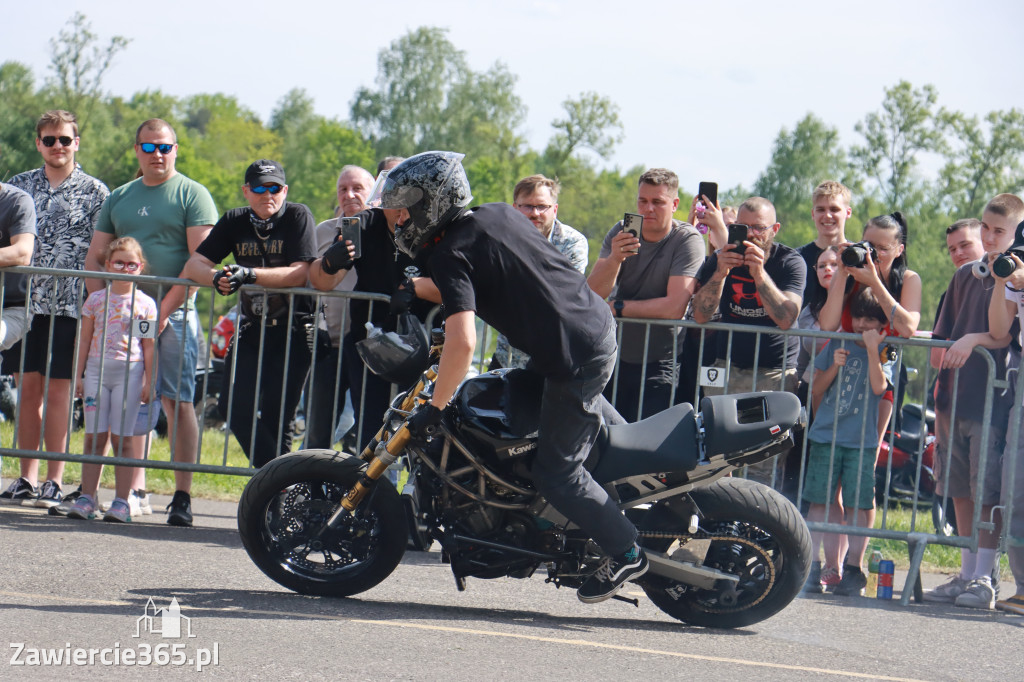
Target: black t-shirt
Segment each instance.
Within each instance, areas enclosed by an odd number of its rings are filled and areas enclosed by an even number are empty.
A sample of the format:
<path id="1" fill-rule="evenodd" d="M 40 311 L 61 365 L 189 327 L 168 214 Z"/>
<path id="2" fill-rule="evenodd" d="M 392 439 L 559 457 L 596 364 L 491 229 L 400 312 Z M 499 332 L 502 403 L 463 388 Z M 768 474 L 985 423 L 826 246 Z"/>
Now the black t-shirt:
<path id="1" fill-rule="evenodd" d="M 590 289 L 584 276 L 519 212 L 507 204 L 493 203 L 479 206 L 446 228 L 445 235 L 429 255 L 434 281 L 440 290 L 446 315 L 472 311 L 509 339 L 510 344 L 532 356 L 529 367 L 547 376 L 564 377 L 595 358 L 595 348 L 614 323 L 608 305 Z"/>
<path id="2" fill-rule="evenodd" d="M 374 207 L 356 215 L 361 218 L 361 257 L 355 260 L 354 267 L 357 273 L 357 281 L 353 291 L 391 295 L 399 284 L 407 277 L 406 268 L 415 267 L 419 276 L 430 277 L 429 268 L 425 265 L 426 257 L 421 255 L 415 261 L 396 249 L 393 238 L 382 210 Z M 365 323 L 370 319 L 370 301 L 353 299 L 350 306 L 351 318 L 351 336 L 356 340 L 362 340 L 366 335 Z M 385 331 L 394 331 L 397 324 L 397 317 L 389 314 L 389 305 L 385 302 L 373 302 L 372 323 Z M 409 308 L 422 322 L 435 304 L 422 299 L 416 299 Z"/>
<path id="3" fill-rule="evenodd" d="M 818 290 L 822 289 L 815 272 L 817 260 L 824 250 L 813 241 L 796 248 L 797 253 L 803 258 L 806 268 L 806 281 L 803 294 L 803 306 L 809 305 L 814 298 Z"/>
<path id="4" fill-rule="evenodd" d="M 731 269 L 724 282 L 719 307 L 721 322 L 769 327 L 777 326 L 765 311 L 748 268 L 744 266 Z M 803 260 L 795 249 L 776 242 L 773 246 L 769 257 L 765 263 L 764 270 L 781 292 L 802 295 L 804 288 L 806 271 Z M 799 345 L 798 337 L 786 337 L 776 334 L 763 334 L 760 346 L 760 358 L 757 364 L 759 368 L 781 368 L 784 353 L 787 358 L 787 367 L 795 368 Z M 754 367 L 756 334 L 739 332 L 732 334 L 732 348 L 731 363 L 742 368 Z M 708 282 L 717 268 L 717 254 L 711 254 L 697 276 L 702 286 Z M 717 358 L 725 359 L 730 334 L 719 333 Z"/>
<path id="5" fill-rule="evenodd" d="M 239 265 L 250 267 L 282 267 L 297 262 L 311 262 L 317 258 L 313 215 L 305 205 L 287 202 L 272 220 L 272 227 L 264 238 L 250 220 L 251 208 L 245 207 L 228 210 L 216 223 L 205 240 L 197 247 L 196 252 L 217 264 L 232 254 Z M 265 296 L 261 294 L 252 295 L 242 291 L 239 301 L 243 315 L 254 320 L 261 317 Z M 278 319 L 287 316 L 288 296 L 281 294 L 266 295 L 267 319 Z M 315 300 L 308 296 L 296 296 L 294 310 L 295 315 L 312 314 Z"/>

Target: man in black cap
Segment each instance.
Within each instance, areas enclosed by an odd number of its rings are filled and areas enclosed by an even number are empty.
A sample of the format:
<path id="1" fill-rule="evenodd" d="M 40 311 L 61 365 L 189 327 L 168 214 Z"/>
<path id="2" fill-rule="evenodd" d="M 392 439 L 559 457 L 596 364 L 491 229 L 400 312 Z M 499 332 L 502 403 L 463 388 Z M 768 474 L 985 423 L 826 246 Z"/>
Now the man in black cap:
<path id="1" fill-rule="evenodd" d="M 291 450 L 294 415 L 308 371 L 311 357 L 306 335 L 314 325 L 312 299 L 307 296 L 244 290 L 240 295 L 241 320 L 237 343 L 227 357 L 220 405 L 234 434 L 256 468 Z M 261 159 L 248 166 L 242 189 L 249 206 L 226 211 L 187 263 L 183 273 L 193 281 L 214 286 L 221 295 L 229 295 L 247 283 L 270 289 L 305 286 L 310 263 L 316 258 L 313 215 L 305 205 L 286 202 L 288 188 L 283 168 L 276 161 Z M 218 263 L 233 254 L 236 263 L 218 268 Z"/>

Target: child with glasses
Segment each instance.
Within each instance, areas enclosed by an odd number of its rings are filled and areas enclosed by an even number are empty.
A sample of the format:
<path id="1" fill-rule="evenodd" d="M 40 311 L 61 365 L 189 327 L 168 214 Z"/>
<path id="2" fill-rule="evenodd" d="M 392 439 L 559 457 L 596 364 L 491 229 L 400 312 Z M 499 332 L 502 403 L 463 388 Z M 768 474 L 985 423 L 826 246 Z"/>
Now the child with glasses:
<path id="1" fill-rule="evenodd" d="M 140 404 L 150 398 L 154 365 L 154 343 L 158 314 L 157 303 L 128 280 L 112 280 L 108 287 L 89 294 L 83 309 L 74 395 L 83 399 L 85 415 L 85 453 L 99 454 L 105 451 L 109 432 L 113 451 L 116 456 L 133 457 L 132 436 Z M 108 273 L 141 275 L 146 265 L 140 244 L 132 237 L 123 237 L 110 242 L 103 262 Z M 83 468 L 82 493 L 67 514 L 71 518 L 92 519 L 96 516 L 98 488 L 103 465 L 85 464 Z M 116 498 L 103 517 L 104 521 L 131 522 L 129 497 L 133 470 L 120 466 L 115 468 Z"/>

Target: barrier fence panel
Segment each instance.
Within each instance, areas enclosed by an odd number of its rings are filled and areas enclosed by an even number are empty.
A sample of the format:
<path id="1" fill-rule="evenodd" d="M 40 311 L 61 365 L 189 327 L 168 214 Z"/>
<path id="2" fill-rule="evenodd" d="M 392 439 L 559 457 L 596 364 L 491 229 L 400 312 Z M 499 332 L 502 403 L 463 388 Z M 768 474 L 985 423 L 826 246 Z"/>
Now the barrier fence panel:
<path id="1" fill-rule="evenodd" d="M 121 447 L 113 458 L 97 453 L 70 453 L 70 434 L 62 452 L 27 450 L 3 442 L 0 455 L 245 476 L 253 474 L 258 452 L 291 450 L 294 442 L 309 442 L 310 430 L 301 436 L 292 403 L 297 403 L 309 426 L 326 428 L 317 415 L 328 415 L 330 443 L 336 442 L 338 420 L 346 408 L 338 382 L 359 390 L 351 402 L 365 407 L 349 417 L 356 434 L 376 431 L 378 424 L 366 422 L 369 371 L 363 363 L 351 372 L 343 341 L 336 347 L 316 320 L 276 323 L 265 316 L 270 295 L 284 295 L 292 305 L 298 297 L 311 297 L 316 310 L 329 298 L 366 301 L 372 320 L 375 306 L 388 304 L 386 295 L 299 289 L 269 289 L 247 284 L 242 289 L 264 303 L 258 328 L 236 316 L 230 344 L 234 351 L 222 358 L 214 354 L 216 308 L 228 300 L 185 279 L 103 273 L 102 280 L 130 280 L 134 292 L 148 291 L 157 298 L 171 287 L 185 285 L 198 294 L 187 297 L 174 322 L 185 330 L 170 356 L 178 363 L 172 367 L 156 367 L 161 374 L 197 382 L 193 402 L 159 400 L 156 380 L 151 384 L 148 399 L 171 411 L 167 436 L 173 456 L 169 462 L 147 457 L 152 425 L 135 430 L 146 435 L 142 459 L 133 458 Z M 985 514 L 981 503 L 972 505 L 971 533 L 952 536 L 951 498 L 935 486 L 935 466 L 949 472 L 954 455 L 951 443 L 934 444 L 928 406 L 935 372 L 929 364 L 929 352 L 950 347 L 950 341 L 886 338 L 893 352 L 893 408 L 883 423 L 872 411 L 867 390 L 856 405 L 851 394 L 842 397 L 860 418 L 860 458 L 870 458 L 852 483 L 856 497 L 870 488 L 878 509 L 874 524 L 848 525 L 832 504 L 825 504 L 824 518 L 807 523 L 813 531 L 907 541 L 910 554 L 910 572 L 902 600 L 908 602 L 927 543 L 978 550 L 979 532 L 997 530 L 997 514 L 1011 521 L 1002 525 L 1001 547 L 1024 545 L 1024 504 L 1015 488 L 1024 486 L 1020 446 L 1024 376 L 1017 374 L 1016 389 L 998 373 L 989 353 L 975 349 L 985 364 L 985 394 L 976 396 L 981 407 L 979 479 L 1000 467 L 1004 493 L 1001 503 Z M 605 395 L 624 408 L 646 417 L 679 402 L 697 403 L 704 392 L 732 393 L 756 390 L 790 390 L 813 404 L 821 370 L 816 368 L 819 353 L 831 339 L 846 350 L 862 338 L 856 334 L 671 320 L 617 320 L 620 349 L 624 333 L 642 341 L 638 364 L 618 361 Z M 743 473 L 783 492 L 798 505 L 805 496 L 811 452 L 807 433 L 798 433 L 793 451 Z M 199 425 L 220 414 L 225 436 L 216 453 L 209 446 L 209 429 L 199 428 L 194 440 L 181 418 L 198 406 Z M 0 270 L 0 300 L 7 272 L 75 277 L 84 289 L 86 278 L 100 280 L 92 273 L 23 267 Z M 993 414 L 1001 414 L 1012 399 L 1005 458 L 989 457 L 988 442 L 1002 438 L 1002 425 L 993 425 Z M 487 371 L 493 344 L 489 327 L 479 324 L 476 369 Z M 766 334 L 786 340 L 779 367 L 759 365 L 763 349 L 771 346 Z M 746 368 L 717 358 L 730 357 L 738 338 L 748 345 L 752 337 L 754 363 Z M 185 366 L 190 333 L 209 339 L 196 367 Z M 250 455 L 247 467 L 229 464 L 230 432 Z M 832 479 L 839 465 L 835 443 L 839 425 L 835 418 L 828 450 L 827 476 Z M 11 327 L 28 308 L 11 307 L 0 311 L 0 341 L 9 322 Z M 894 528 L 892 508 L 910 509 L 909 527 Z M 26 357 L 24 344 L 19 358 L 4 357 L 3 374 L 15 373 Z M 50 371 L 44 377 L 43 423 L 50 417 Z M 201 329 L 189 331 L 196 316 L 197 300 L 207 312 Z M 155 330 L 132 326 L 127 336 L 156 338 Z M 68 430 L 79 422 L 75 404 L 68 404 Z M 100 379 L 115 368 L 100 354 Z M 13 414 L 15 433 L 24 417 L 19 400 Z M 803 347 L 806 353 L 794 364 L 790 345 Z M 833 382 L 842 389 L 847 368 L 840 367 Z M 952 401 L 948 422 L 957 425 L 957 401 Z M 242 334 L 251 346 L 240 363 Z M 956 397 L 960 370 L 953 373 L 952 395 Z M 122 433 L 130 426 L 122 412 L 118 424 Z M 105 347 L 106 324 L 95 329 Z M 126 380 L 119 387 L 122 402 L 129 394 Z M 671 348 L 669 356 L 659 350 L 652 362 L 652 347 Z M 272 414 L 259 414 L 262 404 L 272 405 Z M 871 434 L 887 432 L 881 446 Z M 347 307 L 342 318 L 343 329 L 351 320 Z M 157 343 L 166 344 L 174 337 L 162 334 Z M 292 367 L 292 355 L 307 358 Z M 53 324 L 47 342 L 52 356 Z M 293 395 L 300 389 L 306 394 L 300 402 Z M 436 309 L 427 322 L 437 324 Z M 111 303 L 107 288 L 104 309 Z"/>

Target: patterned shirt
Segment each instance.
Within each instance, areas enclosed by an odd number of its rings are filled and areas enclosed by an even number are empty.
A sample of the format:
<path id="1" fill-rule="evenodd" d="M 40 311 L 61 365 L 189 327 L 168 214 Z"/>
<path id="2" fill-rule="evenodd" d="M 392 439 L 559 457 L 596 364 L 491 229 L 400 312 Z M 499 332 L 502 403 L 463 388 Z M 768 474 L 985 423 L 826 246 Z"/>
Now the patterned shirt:
<path id="1" fill-rule="evenodd" d="M 56 188 L 51 186 L 43 168 L 25 172 L 11 178 L 10 183 L 31 195 L 35 204 L 37 216 L 37 235 L 32 263 L 36 267 L 82 271 L 99 212 L 110 191 L 102 181 L 85 174 L 77 164 L 71 175 Z M 75 318 L 79 317 L 81 280 L 77 278 L 36 274 L 32 279 L 30 311 L 34 314 L 51 314 Z"/>
<path id="2" fill-rule="evenodd" d="M 584 274 L 588 263 L 589 245 L 586 236 L 577 230 L 555 219 L 548 241 L 561 253 L 567 257 L 574 268 Z M 511 346 L 504 335 L 499 334 L 497 339 L 494 360 L 504 368 L 525 368 L 530 359 L 528 354 Z"/>

